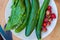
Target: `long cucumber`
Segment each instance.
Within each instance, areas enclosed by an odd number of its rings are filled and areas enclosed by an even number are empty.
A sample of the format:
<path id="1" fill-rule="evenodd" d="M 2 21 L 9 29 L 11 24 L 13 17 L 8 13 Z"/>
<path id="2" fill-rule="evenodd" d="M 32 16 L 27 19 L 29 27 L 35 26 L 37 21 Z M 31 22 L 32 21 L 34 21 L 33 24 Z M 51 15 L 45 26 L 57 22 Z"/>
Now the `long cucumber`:
<path id="1" fill-rule="evenodd" d="M 50 0 L 44 0 L 44 2 L 41 8 L 39 13 L 39 17 L 38 24 L 36 28 L 36 35 L 38 39 L 39 40 L 41 39 L 41 30 L 42 28 L 43 20 L 45 16 L 45 12 L 49 4 Z"/>
<path id="2" fill-rule="evenodd" d="M 21 25 L 15 29 L 15 33 L 16 31 L 17 33 L 23 30 L 26 26 L 28 22 L 30 13 L 31 7 L 31 5 L 30 0 L 25 0 L 26 10 L 25 15 L 26 13 L 25 17 L 26 15 L 26 18 L 22 25 Z"/>
<path id="3" fill-rule="evenodd" d="M 39 1 L 37 0 L 31 0 L 32 2 L 32 7 L 29 19 L 27 26 L 26 25 L 25 35 L 28 36 L 32 33 L 35 27 L 37 19 L 37 15 L 39 8 Z"/>

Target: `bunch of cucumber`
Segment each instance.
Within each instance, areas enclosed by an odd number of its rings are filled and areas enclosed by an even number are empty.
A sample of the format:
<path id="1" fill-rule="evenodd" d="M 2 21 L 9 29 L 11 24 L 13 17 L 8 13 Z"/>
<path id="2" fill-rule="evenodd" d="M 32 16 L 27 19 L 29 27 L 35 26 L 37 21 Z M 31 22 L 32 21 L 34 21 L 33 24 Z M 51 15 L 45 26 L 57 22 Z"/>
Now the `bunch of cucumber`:
<path id="1" fill-rule="evenodd" d="M 30 34 L 34 31 L 32 30 L 36 29 L 36 35 L 38 39 L 39 40 L 41 39 L 41 32 L 43 21 L 45 16 L 45 12 L 49 4 L 50 0 L 44 0 L 44 2 L 40 10 L 39 4 L 39 0 L 12 0 L 13 3 L 11 7 L 12 11 L 11 9 L 11 16 L 9 18 L 6 28 L 6 30 L 9 30 L 14 29 L 16 33 L 22 32 L 21 31 L 25 28 L 26 28 L 25 33 L 26 36 L 30 36 Z M 30 1 L 31 1 L 31 2 L 30 3 Z"/>

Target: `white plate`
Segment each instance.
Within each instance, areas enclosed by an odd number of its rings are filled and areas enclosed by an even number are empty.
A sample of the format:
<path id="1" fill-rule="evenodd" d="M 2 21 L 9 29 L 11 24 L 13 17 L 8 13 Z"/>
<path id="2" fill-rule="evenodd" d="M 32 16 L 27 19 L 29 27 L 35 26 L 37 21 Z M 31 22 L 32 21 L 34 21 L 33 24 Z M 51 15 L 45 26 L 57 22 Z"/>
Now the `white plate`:
<path id="1" fill-rule="evenodd" d="M 44 38 L 50 34 L 52 32 L 56 25 L 58 17 L 58 13 L 56 5 L 54 1 L 55 0 L 50 0 L 50 4 L 48 4 L 52 6 L 52 9 L 53 13 L 57 14 L 56 15 L 56 19 L 53 20 L 51 24 L 47 29 L 48 29 L 48 31 L 44 33 L 42 31 L 42 38 Z M 19 33 L 15 33 L 14 30 L 11 30 L 13 34 L 19 38 L 23 39 L 24 40 L 37 40 L 37 38 L 35 34 L 35 29 L 32 34 L 28 37 L 25 36 L 25 28 L 23 31 Z M 5 14 L 6 24 L 7 22 L 9 18 L 8 18 L 11 14 L 11 10 L 12 0 L 9 0 L 9 1 L 6 7 L 5 12 Z M 41 0 L 39 1 L 40 5 L 41 6 L 43 2 L 43 0 Z"/>

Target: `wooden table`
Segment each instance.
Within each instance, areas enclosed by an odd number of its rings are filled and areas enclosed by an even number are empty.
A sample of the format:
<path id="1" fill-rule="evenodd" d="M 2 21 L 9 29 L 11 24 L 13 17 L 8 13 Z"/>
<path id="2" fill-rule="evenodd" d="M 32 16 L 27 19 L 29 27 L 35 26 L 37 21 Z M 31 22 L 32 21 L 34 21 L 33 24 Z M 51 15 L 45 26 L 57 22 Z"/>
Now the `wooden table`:
<path id="1" fill-rule="evenodd" d="M 51 34 L 42 40 L 60 40 L 60 0 L 55 0 L 58 10 L 58 16 L 59 14 L 58 19 L 58 20 L 57 24 L 55 28 Z M 8 1 L 9 0 L 0 0 L 0 24 L 3 26 L 5 25 L 5 19 L 4 21 L 5 17 L 5 13 L 4 15 L 5 11 L 5 8 Z M 13 40 L 22 40 L 18 38 L 14 35 L 13 36 Z M 3 27 L 3 28 L 4 28 L 5 27 Z"/>

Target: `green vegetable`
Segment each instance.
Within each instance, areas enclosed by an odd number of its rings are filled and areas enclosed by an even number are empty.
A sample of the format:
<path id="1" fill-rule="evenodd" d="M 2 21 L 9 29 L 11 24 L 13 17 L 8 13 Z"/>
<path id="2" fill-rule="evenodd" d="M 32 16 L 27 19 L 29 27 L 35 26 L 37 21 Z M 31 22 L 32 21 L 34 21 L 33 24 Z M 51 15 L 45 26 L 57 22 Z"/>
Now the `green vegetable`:
<path id="1" fill-rule="evenodd" d="M 14 5 L 12 7 L 11 15 L 9 19 L 6 27 L 6 30 L 10 30 L 16 27 L 18 24 L 22 24 L 22 18 L 25 12 L 25 5 L 24 5 L 24 1 L 23 0 L 16 0 L 17 1 L 17 5 L 16 6 Z M 15 1 L 14 2 L 15 2 Z M 15 4 L 15 3 L 14 4 Z"/>
<path id="2" fill-rule="evenodd" d="M 34 29 L 36 25 L 37 20 L 35 19 L 37 19 L 37 15 L 39 8 L 39 4 L 38 0 L 31 0 L 32 2 L 32 7 L 31 12 L 28 23 L 25 31 L 25 35 L 28 36 L 31 34 Z"/>
<path id="3" fill-rule="evenodd" d="M 13 4 L 12 6 L 15 6 L 13 5 L 17 6 L 19 0 L 12 0 Z"/>
<path id="4" fill-rule="evenodd" d="M 18 25 L 20 26 L 16 28 L 15 31 L 15 32 L 19 32 L 23 30 L 26 26 L 28 22 L 30 13 L 31 7 L 31 5 L 30 0 L 25 0 L 26 10 L 25 15 L 26 13 L 25 17 L 26 15 L 26 18 L 22 25 Z"/>
<path id="5" fill-rule="evenodd" d="M 36 28 L 36 33 L 38 40 L 42 39 L 41 38 L 41 31 L 43 22 L 44 16 L 45 18 L 45 13 L 50 1 L 51 0 L 44 0 L 44 2 L 39 13 L 39 17 L 38 24 Z"/>

